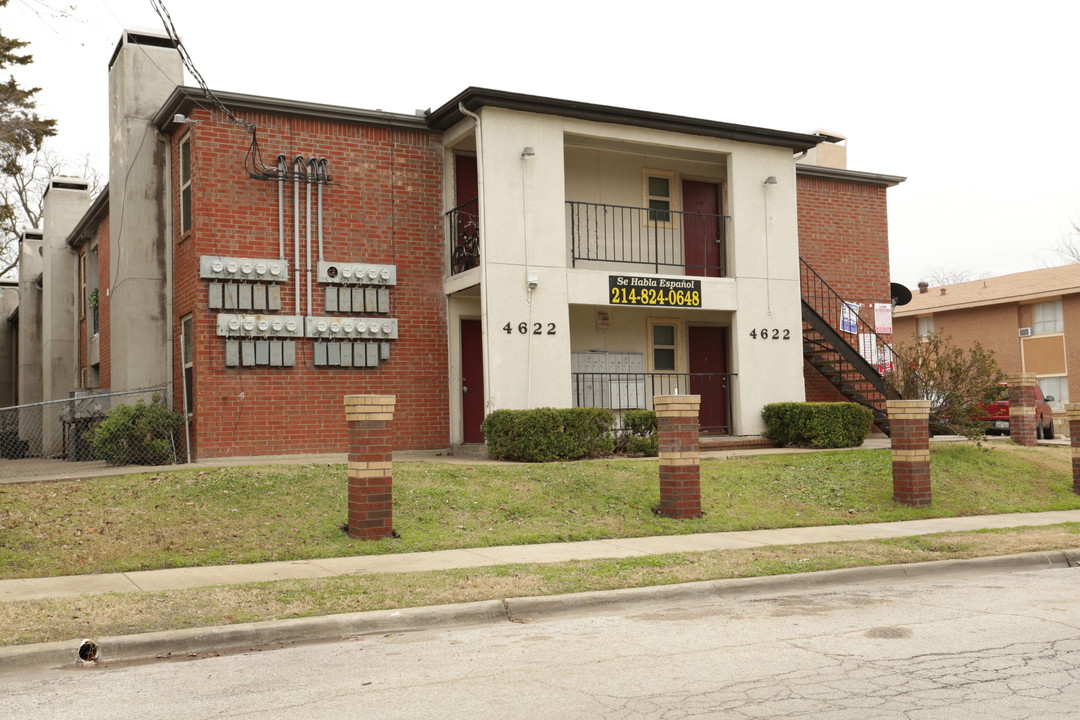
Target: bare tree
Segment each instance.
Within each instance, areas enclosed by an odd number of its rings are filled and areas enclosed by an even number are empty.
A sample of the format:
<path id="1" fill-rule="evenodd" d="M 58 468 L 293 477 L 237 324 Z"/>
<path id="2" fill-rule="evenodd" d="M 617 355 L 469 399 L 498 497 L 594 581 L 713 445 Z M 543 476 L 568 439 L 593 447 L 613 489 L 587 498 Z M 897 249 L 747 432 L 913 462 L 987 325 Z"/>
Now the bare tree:
<path id="1" fill-rule="evenodd" d="M 981 271 L 977 272 L 970 269 L 962 269 L 935 267 L 929 267 L 923 274 L 925 280 L 932 286 L 938 286 L 953 285 L 991 277 L 989 273 Z"/>
<path id="2" fill-rule="evenodd" d="M 40 227 L 45 193 L 51 177 L 66 175 L 83 178 L 88 181 L 91 194 L 95 195 L 101 190 L 102 176 L 89 165 L 89 156 L 77 161 L 64 160 L 44 144 L 40 149 L 26 157 L 14 173 L 0 173 L 0 278 L 17 277 L 19 241 L 21 234 L 26 229 Z"/>
<path id="3" fill-rule="evenodd" d="M 1039 267 L 1052 267 L 1080 263 L 1080 223 L 1073 222 L 1071 231 L 1063 235 L 1057 246 L 1049 249 L 1054 256 L 1048 262 L 1043 258 L 1038 259 Z"/>

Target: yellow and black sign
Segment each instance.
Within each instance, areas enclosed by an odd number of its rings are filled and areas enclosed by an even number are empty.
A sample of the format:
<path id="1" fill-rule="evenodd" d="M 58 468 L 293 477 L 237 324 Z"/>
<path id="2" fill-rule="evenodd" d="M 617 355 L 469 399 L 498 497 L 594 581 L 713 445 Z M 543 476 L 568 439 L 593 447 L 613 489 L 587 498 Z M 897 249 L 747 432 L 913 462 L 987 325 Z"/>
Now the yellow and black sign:
<path id="1" fill-rule="evenodd" d="M 673 279 L 619 275 L 610 275 L 609 280 L 609 304 L 649 306 L 682 307 L 701 307 L 701 280 Z"/>

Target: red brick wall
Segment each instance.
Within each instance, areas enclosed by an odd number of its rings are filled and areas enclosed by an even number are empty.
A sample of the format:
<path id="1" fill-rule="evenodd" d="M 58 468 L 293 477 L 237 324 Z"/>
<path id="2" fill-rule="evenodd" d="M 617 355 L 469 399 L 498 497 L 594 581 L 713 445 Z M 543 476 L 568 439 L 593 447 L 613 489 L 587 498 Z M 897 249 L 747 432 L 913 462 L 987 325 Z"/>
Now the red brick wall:
<path id="1" fill-rule="evenodd" d="M 278 154 L 326 157 L 334 184 L 323 188 L 326 259 L 397 265 L 399 282 L 391 292 L 391 316 L 399 320 L 399 339 L 391 342 L 391 358 L 375 369 L 315 368 L 312 340 L 298 338 L 295 368 L 225 368 L 224 341 L 216 335 L 216 311 L 208 310 L 208 282 L 198 278 L 198 258 L 203 255 L 272 258 L 278 256 L 277 183 L 250 179 L 243 167 L 249 138 L 244 129 L 223 121 L 219 114 L 197 109 L 190 114 L 200 122 L 177 131 L 173 138 L 174 296 L 174 371 L 176 408 L 181 406 L 180 318 L 193 312 L 195 336 L 193 450 L 198 457 L 347 451 L 347 427 L 340 412 L 344 394 L 391 394 L 397 397 L 395 449 L 446 447 L 449 443 L 446 305 L 442 289 L 444 262 L 442 222 L 442 150 L 437 136 L 429 132 L 300 119 L 266 114 L 245 116 L 257 124 L 263 160 L 274 165 Z M 187 131 L 192 133 L 193 193 L 193 230 L 187 237 L 179 237 L 179 141 Z M 282 315 L 293 315 L 296 271 L 293 265 L 292 185 L 285 192 L 286 252 L 290 279 L 282 285 Z M 323 286 L 313 282 L 312 315 L 323 315 Z M 312 266 L 318 258 L 317 227 L 312 229 Z M 306 229 L 301 227 L 302 264 Z M 302 184 L 301 217 L 306 203 Z"/>
<path id="2" fill-rule="evenodd" d="M 839 180 L 808 177 L 799 175 L 797 182 L 799 246 L 800 256 L 846 301 L 863 303 L 862 317 L 873 327 L 873 302 L 891 302 L 886 201 L 886 188 Z M 841 401 L 845 398 L 808 363 L 803 366 L 807 401 Z"/>
<path id="3" fill-rule="evenodd" d="M 891 301 L 886 203 L 886 188 L 828 179 L 797 176 L 799 246 L 800 254 L 845 300 L 866 303 Z"/>

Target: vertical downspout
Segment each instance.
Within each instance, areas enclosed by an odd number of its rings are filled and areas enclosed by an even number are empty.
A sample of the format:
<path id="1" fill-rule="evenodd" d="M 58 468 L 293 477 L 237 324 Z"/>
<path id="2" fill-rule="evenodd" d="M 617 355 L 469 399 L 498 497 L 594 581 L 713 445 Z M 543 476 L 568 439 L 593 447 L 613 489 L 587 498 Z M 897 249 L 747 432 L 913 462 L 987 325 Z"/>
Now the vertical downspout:
<path id="1" fill-rule="evenodd" d="M 307 177 L 306 200 L 306 268 L 305 266 L 307 289 L 307 315 L 312 315 L 312 185 L 317 182 L 318 162 L 314 157 L 308 160 L 307 166 L 308 170 Z"/>
<path id="2" fill-rule="evenodd" d="M 285 154 L 280 154 L 277 159 L 277 167 L 279 175 L 278 194 L 278 228 L 279 250 L 279 259 L 285 261 L 284 238 L 285 231 L 284 222 L 284 185 L 287 175 L 287 160 Z"/>
<path id="3" fill-rule="evenodd" d="M 325 260 L 324 253 L 324 226 L 323 203 L 323 186 L 327 181 L 327 159 L 324 157 L 319 159 L 317 169 L 318 187 L 317 185 L 318 203 L 318 245 L 319 253 L 318 258 L 321 263 Z"/>
<path id="4" fill-rule="evenodd" d="M 490 380 L 490 360 L 489 345 L 486 339 L 487 334 L 489 293 L 485 243 L 486 213 L 486 204 L 484 200 L 484 173 L 481 119 L 479 115 L 468 110 L 460 101 L 458 107 L 460 112 L 474 120 L 476 139 L 478 206 L 478 213 L 480 217 L 479 242 L 481 285 L 481 313 L 482 349 L 485 395 L 485 417 L 490 410 L 491 385 Z"/>
<path id="5" fill-rule="evenodd" d="M 303 157 L 298 155 L 294 160 L 294 176 L 293 180 L 294 196 L 294 261 L 295 283 L 295 315 L 301 316 L 301 282 L 300 259 L 300 222 L 299 183 L 304 167 Z"/>

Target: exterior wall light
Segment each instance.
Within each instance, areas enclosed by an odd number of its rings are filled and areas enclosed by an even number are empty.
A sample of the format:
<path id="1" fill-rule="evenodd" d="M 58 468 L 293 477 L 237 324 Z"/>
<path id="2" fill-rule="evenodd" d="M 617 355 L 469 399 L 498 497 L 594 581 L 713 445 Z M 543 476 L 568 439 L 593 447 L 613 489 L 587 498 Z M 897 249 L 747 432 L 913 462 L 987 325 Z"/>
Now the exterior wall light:
<path id="1" fill-rule="evenodd" d="M 535 155 L 534 147 L 530 146 L 526 146 L 521 153 L 521 157 L 524 158 L 531 157 Z"/>
<path id="2" fill-rule="evenodd" d="M 778 179 L 774 176 L 769 176 L 764 179 L 763 184 L 765 186 L 770 186 L 778 184 Z"/>

